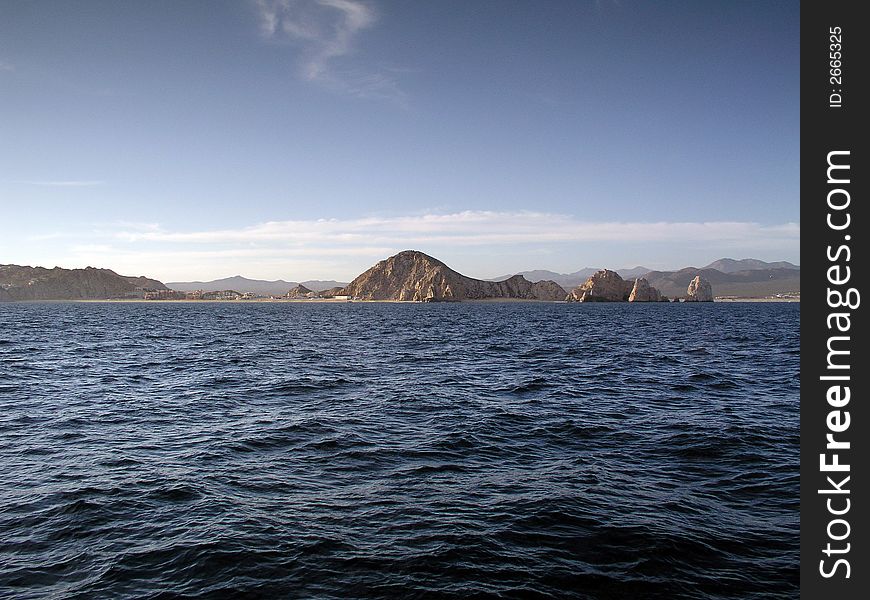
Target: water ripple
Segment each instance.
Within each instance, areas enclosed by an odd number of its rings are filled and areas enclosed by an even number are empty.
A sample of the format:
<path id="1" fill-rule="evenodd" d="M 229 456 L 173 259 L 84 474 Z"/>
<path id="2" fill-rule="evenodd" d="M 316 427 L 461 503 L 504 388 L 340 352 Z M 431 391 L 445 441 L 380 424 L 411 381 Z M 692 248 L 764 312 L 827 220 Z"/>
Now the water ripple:
<path id="1" fill-rule="evenodd" d="M 628 305 L 504 304 L 0 304 L 0 591 L 9 598 L 399 597 L 404 598 L 793 598 L 798 590 L 798 468 L 799 304 Z"/>

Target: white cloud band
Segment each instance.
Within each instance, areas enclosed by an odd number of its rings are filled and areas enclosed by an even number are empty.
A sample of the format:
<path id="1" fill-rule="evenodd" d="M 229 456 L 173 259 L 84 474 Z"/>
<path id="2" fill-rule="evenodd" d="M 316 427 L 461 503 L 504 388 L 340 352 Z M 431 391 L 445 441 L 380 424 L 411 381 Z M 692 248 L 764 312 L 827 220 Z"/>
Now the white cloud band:
<path id="1" fill-rule="evenodd" d="M 751 222 L 589 222 L 567 215 L 537 212 L 462 211 L 453 213 L 404 216 L 274 221 L 232 229 L 175 231 L 153 223 L 120 223 L 96 225 L 89 232 L 66 232 L 58 238 L 67 240 L 62 256 L 37 251 L 52 234 L 30 237 L 33 248 L 19 248 L 31 258 L 41 254 L 41 263 L 72 267 L 90 265 L 108 267 L 126 274 L 145 274 L 168 281 L 211 279 L 239 273 L 254 277 L 296 279 L 318 278 L 348 280 L 379 260 L 403 249 L 418 249 L 448 261 L 460 260 L 470 276 L 488 276 L 522 268 L 559 268 L 573 270 L 590 263 L 618 266 L 640 263 L 656 267 L 678 260 L 712 260 L 728 255 L 795 259 L 799 254 L 800 225 L 796 223 L 767 225 Z"/>
<path id="2" fill-rule="evenodd" d="M 446 244 L 477 245 L 530 243 L 608 241 L 619 242 L 683 242 L 695 240 L 700 243 L 710 242 L 768 240 L 799 241 L 800 228 L 797 223 L 764 226 L 758 223 L 723 221 L 699 222 L 586 222 L 567 215 L 531 212 L 464 211 L 455 213 L 391 217 L 374 217 L 348 220 L 332 219 L 272 221 L 245 228 L 207 231 L 172 232 L 160 229 L 124 231 L 116 233 L 116 238 L 129 242 L 169 242 L 187 244 L 277 243 L 355 246 L 360 245 Z"/>

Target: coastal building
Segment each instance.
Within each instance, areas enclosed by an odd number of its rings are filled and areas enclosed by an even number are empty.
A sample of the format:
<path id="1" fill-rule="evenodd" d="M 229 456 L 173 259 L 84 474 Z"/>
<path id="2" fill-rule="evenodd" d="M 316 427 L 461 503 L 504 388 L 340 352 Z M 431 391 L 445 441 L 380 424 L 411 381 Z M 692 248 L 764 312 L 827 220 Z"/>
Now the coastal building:
<path id="1" fill-rule="evenodd" d="M 202 297 L 203 300 L 238 300 L 242 298 L 243 294 L 233 290 L 221 290 L 219 291 L 215 291 L 203 292 Z"/>
<path id="2" fill-rule="evenodd" d="M 143 291 L 143 299 L 148 300 L 178 300 L 187 298 L 185 292 L 166 289 L 164 290 L 147 290 Z"/>

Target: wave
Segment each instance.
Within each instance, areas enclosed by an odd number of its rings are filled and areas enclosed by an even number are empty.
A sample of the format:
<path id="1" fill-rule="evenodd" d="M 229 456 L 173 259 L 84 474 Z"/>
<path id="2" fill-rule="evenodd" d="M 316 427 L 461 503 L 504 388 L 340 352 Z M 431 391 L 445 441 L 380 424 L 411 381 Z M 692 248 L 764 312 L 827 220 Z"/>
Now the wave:
<path id="1" fill-rule="evenodd" d="M 798 592 L 799 524 L 799 305 L 718 303 L 703 311 L 673 311 L 654 321 L 628 306 L 505 304 L 425 306 L 351 304 L 169 305 L 146 311 L 132 304 L 58 304 L 24 315 L 20 305 L 2 305 L 0 388 L 0 581 L 4 597 L 137 598 L 309 597 L 508 598 L 793 598 Z M 759 340 L 778 348 L 777 352 L 753 352 Z M 686 331 L 721 332 L 709 338 L 687 337 Z"/>

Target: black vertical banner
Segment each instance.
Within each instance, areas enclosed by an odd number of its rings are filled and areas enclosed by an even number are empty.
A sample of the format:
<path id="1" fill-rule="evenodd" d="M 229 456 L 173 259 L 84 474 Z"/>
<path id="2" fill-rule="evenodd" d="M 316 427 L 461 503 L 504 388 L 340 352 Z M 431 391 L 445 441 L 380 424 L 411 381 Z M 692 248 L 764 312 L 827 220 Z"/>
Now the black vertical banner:
<path id="1" fill-rule="evenodd" d="M 868 272 L 865 235 L 870 231 L 865 208 L 870 161 L 866 149 L 868 132 L 863 113 L 870 109 L 864 90 L 870 67 L 867 57 L 870 24 L 857 14 L 862 2 L 803 2 L 801 10 L 801 247 L 802 276 L 801 341 L 801 597 L 831 600 L 866 598 L 870 590 L 867 519 L 870 472 L 866 464 L 870 449 L 870 414 L 865 406 L 870 402 L 867 321 L 866 279 Z"/>

